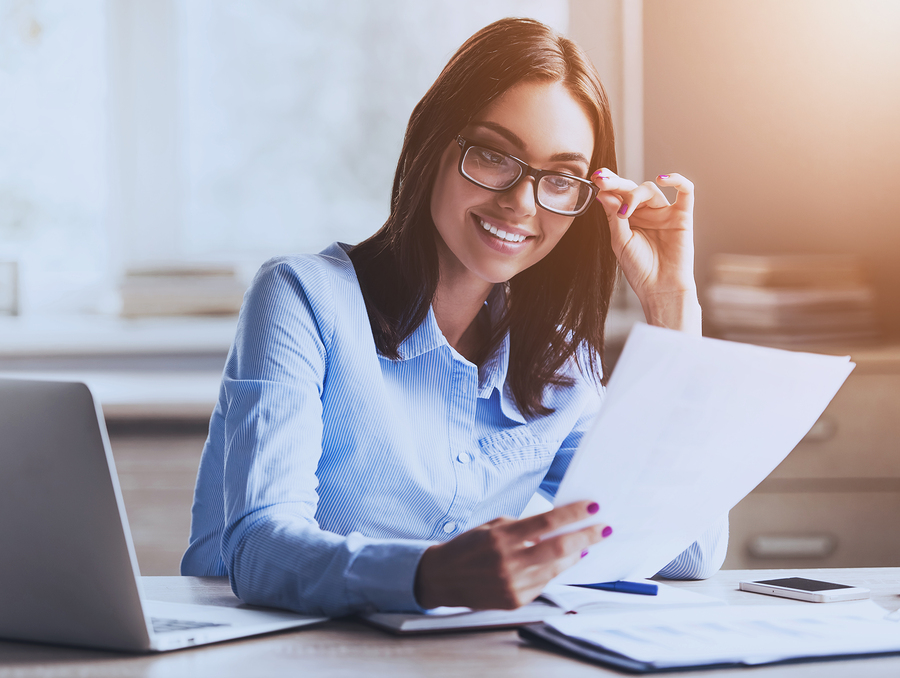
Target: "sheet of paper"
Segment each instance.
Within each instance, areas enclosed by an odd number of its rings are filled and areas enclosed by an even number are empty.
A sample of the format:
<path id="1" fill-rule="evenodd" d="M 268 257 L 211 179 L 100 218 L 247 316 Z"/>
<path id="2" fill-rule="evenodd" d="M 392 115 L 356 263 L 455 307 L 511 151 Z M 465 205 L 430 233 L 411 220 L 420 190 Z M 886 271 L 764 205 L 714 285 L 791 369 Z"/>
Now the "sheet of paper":
<path id="1" fill-rule="evenodd" d="M 514 610 L 472 610 L 468 608 L 453 607 L 437 608 L 423 614 L 391 612 L 382 612 L 364 613 L 360 615 L 363 619 L 388 630 L 401 633 L 415 633 L 490 627 L 508 627 L 536 623 L 552 616 L 564 614 L 563 610 L 552 603 L 539 598 L 539 599 Z"/>
<path id="2" fill-rule="evenodd" d="M 579 500 L 597 500 L 601 508 L 596 516 L 573 527 L 600 521 L 614 527 L 613 537 L 591 547 L 587 557 L 555 579 L 553 583 L 587 583 L 651 577 L 727 513 L 785 458 L 812 426 L 855 366 L 847 358 L 786 351 L 712 339 L 640 324 L 633 329 L 609 383 L 603 407 L 573 459 L 555 498 L 556 506 Z"/>
<path id="3" fill-rule="evenodd" d="M 430 609 L 424 611 L 424 614 L 434 616 L 448 616 L 472 613 L 472 609 L 468 607 L 448 607 L 444 606 Z"/>
<path id="4" fill-rule="evenodd" d="M 616 615 L 569 615 L 550 619 L 545 622 L 561 632 L 638 660 L 653 663 L 658 667 L 699 665 L 723 662 L 739 662 L 757 664 L 795 657 L 878 652 L 900 650 L 900 626 L 884 619 L 886 611 L 871 601 L 822 605 L 808 604 L 696 607 L 620 613 Z"/>
<path id="5" fill-rule="evenodd" d="M 669 586 L 657 581 L 639 580 L 658 585 L 658 592 L 656 596 L 641 595 L 585 588 L 574 586 L 550 584 L 543 590 L 542 596 L 564 610 L 585 613 L 615 612 L 621 611 L 622 606 L 643 607 L 653 607 L 701 605 L 725 605 L 724 601 L 716 598 L 673 586 Z"/>

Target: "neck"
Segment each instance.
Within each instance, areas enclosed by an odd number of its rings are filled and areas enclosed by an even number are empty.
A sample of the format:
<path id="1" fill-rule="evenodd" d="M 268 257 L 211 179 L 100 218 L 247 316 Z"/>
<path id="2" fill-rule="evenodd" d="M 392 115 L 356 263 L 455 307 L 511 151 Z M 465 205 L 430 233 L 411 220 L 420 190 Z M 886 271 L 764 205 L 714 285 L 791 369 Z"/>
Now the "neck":
<path id="1" fill-rule="evenodd" d="M 472 363 L 487 339 L 485 328 L 477 319 L 494 285 L 481 280 L 446 280 L 443 270 L 433 301 L 433 312 L 439 328 L 450 345 Z"/>
<path id="2" fill-rule="evenodd" d="M 490 290 L 476 298 L 464 300 L 452 290 L 441 290 L 440 284 L 433 300 L 433 310 L 438 326 L 450 345 L 458 352 L 470 361 L 475 362 L 476 357 L 487 338 L 486 327 L 479 321 L 478 316 L 483 307 Z"/>

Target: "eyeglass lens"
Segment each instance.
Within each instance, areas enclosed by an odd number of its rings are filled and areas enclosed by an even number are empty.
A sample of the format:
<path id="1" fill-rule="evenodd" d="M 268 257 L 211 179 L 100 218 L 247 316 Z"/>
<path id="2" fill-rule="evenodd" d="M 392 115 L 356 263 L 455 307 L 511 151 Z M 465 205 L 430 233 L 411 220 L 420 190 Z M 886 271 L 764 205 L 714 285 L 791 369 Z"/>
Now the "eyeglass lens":
<path id="1" fill-rule="evenodd" d="M 485 187 L 494 190 L 505 190 L 513 186 L 519 179 L 524 171 L 521 166 L 507 155 L 480 146 L 468 146 L 463 159 L 462 168 L 468 178 Z M 582 210 L 591 198 L 592 192 L 589 185 L 561 175 L 545 175 L 539 180 L 537 188 L 537 201 L 540 206 L 551 211 L 570 214 Z"/>

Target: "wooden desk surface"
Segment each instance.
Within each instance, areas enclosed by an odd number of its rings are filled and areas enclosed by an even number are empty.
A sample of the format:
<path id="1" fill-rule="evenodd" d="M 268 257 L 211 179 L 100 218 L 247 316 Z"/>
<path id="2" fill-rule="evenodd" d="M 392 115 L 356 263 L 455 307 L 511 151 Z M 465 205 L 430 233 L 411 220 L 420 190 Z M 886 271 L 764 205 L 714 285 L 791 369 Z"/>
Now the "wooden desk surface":
<path id="1" fill-rule="evenodd" d="M 514 631 L 493 631 L 399 638 L 349 620 L 333 620 L 315 627 L 158 655 L 138 656 L 22 643 L 0 642 L 0 678 L 12 678 L 88 676 L 95 677 L 161 677 L 220 678 L 256 676 L 322 676 L 326 677 L 389 676 L 393 678 L 412 676 L 476 678 L 480 676 L 538 678 L 624 675 L 534 648 L 520 641 Z M 900 675 L 900 657 L 836 662 L 826 662 L 752 669 L 753 676 L 802 678 L 893 677 Z M 238 604 L 224 579 L 165 577 L 144 577 L 147 598 L 182 602 Z M 789 573 L 871 588 L 873 600 L 890 611 L 900 608 L 900 568 L 793 570 Z M 808 604 L 738 591 L 737 582 L 745 578 L 759 579 L 788 574 L 777 570 L 734 570 L 721 572 L 709 580 L 697 582 L 671 582 L 675 585 L 718 597 L 732 604 L 804 605 Z M 678 676 L 739 676 L 741 670 L 688 672 Z"/>

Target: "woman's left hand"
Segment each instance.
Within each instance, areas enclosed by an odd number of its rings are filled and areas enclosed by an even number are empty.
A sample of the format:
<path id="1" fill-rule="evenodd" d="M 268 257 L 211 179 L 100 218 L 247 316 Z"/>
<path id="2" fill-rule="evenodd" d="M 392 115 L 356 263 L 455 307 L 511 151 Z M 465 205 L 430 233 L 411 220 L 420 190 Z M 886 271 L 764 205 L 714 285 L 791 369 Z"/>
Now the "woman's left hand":
<path id="1" fill-rule="evenodd" d="M 608 217 L 612 247 L 627 280 L 640 299 L 648 323 L 676 329 L 700 333 L 700 311 L 693 271 L 694 248 L 693 243 L 693 210 L 694 188 L 691 182 L 679 174 L 659 175 L 656 183 L 649 181 L 639 185 L 618 176 L 606 168 L 593 173 L 592 180 L 600 189 L 597 197 Z M 673 187 L 678 191 L 675 202 L 670 204 L 659 185 Z"/>

